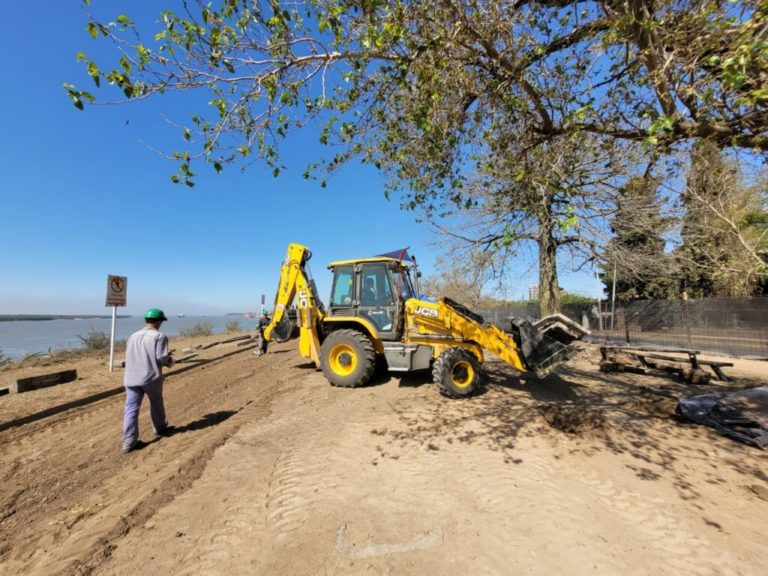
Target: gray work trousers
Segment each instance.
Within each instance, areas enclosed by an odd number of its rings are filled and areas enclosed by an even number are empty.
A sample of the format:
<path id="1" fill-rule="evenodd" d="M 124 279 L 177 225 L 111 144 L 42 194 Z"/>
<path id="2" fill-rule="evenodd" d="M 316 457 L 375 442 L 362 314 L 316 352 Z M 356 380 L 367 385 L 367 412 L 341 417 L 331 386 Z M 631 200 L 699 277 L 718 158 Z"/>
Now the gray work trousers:
<path id="1" fill-rule="evenodd" d="M 130 387 L 125 387 L 126 391 L 123 431 L 123 448 L 129 448 L 136 444 L 139 438 L 139 427 L 138 420 L 140 408 L 144 395 L 148 396 L 150 404 L 150 416 L 153 427 L 156 434 L 161 432 L 167 428 L 166 417 L 163 398 L 163 379 L 162 378 L 144 386 Z"/>

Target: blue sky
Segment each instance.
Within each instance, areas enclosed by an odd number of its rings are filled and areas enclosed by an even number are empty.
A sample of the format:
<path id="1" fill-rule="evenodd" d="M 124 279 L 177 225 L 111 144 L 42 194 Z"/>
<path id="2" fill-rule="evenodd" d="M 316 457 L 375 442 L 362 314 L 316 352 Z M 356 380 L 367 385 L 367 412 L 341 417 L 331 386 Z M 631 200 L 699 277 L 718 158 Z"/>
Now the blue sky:
<path id="1" fill-rule="evenodd" d="M 283 150 L 288 169 L 276 180 L 267 169 L 254 165 L 244 172 L 231 168 L 219 175 L 199 164 L 195 189 L 169 182 L 176 166 L 148 148 L 169 150 L 180 147 L 179 130 L 168 125 L 164 117 L 183 123 L 188 119 L 178 99 L 164 98 L 122 106 L 92 106 L 81 112 L 71 105 L 62 88 L 63 81 L 91 90 L 101 100 L 114 95 L 108 90 L 95 90 L 75 56 L 80 49 L 91 55 L 108 45 L 92 41 L 85 30 L 85 18 L 77 0 L 61 0 L 49 3 L 13 2 L 6 6 L 0 25 L 0 55 L 5 66 L 1 96 L 0 181 L 2 266 L 0 270 L 0 314 L 29 313 L 111 313 L 104 305 L 107 274 L 128 276 L 128 306 L 119 313 L 138 314 L 150 306 L 163 306 L 167 313 L 211 314 L 258 309 L 262 293 L 272 302 L 280 266 L 289 242 L 300 242 L 312 248 L 311 268 L 323 298 L 329 293 L 328 261 L 366 256 L 409 246 L 428 276 L 440 251 L 429 243 L 435 236 L 410 213 L 400 211 L 397 199 L 385 200 L 382 179 L 373 168 L 359 164 L 346 165 L 324 188 L 301 178 L 307 160 L 323 150 L 308 134 L 289 140 Z M 595 293 L 595 281 L 586 274 L 568 274 L 564 266 L 560 284 L 568 290 Z M 520 276 L 507 293 L 519 296 L 537 278 L 529 257 L 520 262 Z"/>

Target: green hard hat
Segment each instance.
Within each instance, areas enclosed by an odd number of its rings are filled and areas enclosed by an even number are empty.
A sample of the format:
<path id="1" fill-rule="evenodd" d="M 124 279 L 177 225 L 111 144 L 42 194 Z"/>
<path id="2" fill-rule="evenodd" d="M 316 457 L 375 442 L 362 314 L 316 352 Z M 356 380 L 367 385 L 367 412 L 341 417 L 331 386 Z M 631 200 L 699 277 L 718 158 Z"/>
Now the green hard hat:
<path id="1" fill-rule="evenodd" d="M 162 310 L 158 308 L 150 308 L 145 312 L 144 317 L 145 320 L 155 320 L 166 321 L 167 318 Z"/>

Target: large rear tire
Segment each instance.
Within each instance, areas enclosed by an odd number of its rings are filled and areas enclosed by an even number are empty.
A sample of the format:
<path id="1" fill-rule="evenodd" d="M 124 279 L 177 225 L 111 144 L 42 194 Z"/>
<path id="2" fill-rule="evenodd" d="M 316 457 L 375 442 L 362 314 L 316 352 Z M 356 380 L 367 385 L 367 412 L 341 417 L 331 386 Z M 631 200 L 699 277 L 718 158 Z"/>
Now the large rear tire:
<path id="1" fill-rule="evenodd" d="M 469 350 L 461 348 L 449 348 L 442 353 L 435 362 L 432 370 L 433 380 L 437 385 L 441 394 L 451 398 L 464 398 L 476 394 L 482 390 L 484 377 L 479 361 Z"/>
<path id="2" fill-rule="evenodd" d="M 376 356 L 373 345 L 369 338 L 359 331 L 348 329 L 340 329 L 328 335 L 321 346 L 321 368 L 326 378 L 335 386 L 352 388 L 362 386 L 369 382 L 374 372 Z"/>

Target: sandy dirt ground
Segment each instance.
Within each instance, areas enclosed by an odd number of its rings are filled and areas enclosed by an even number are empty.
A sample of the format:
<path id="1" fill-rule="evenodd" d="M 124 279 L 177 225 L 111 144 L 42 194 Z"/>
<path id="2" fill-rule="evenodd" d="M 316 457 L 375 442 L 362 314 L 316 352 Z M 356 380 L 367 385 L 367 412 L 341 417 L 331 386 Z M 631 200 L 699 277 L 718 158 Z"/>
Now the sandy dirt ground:
<path id="1" fill-rule="evenodd" d="M 768 565 L 768 453 L 724 438 L 708 428 L 680 422 L 673 415 L 677 397 L 754 386 L 768 382 L 768 363 L 736 360 L 731 382 L 692 386 L 669 377 L 599 372 L 597 349 L 586 346 L 578 357 L 541 382 L 517 374 L 499 361 L 488 361 L 489 383 L 485 394 L 459 402 L 441 397 L 427 375 L 381 376 L 362 390 L 332 388 L 290 342 L 271 346 L 268 356 L 254 358 L 251 345 L 221 344 L 199 352 L 197 361 L 173 367 L 166 382 L 166 407 L 175 435 L 154 440 L 145 406 L 140 421 L 145 448 L 123 456 L 120 450 L 123 395 L 119 393 L 121 370 L 109 374 L 103 358 L 82 358 L 57 365 L 0 371 L 0 381 L 75 367 L 81 379 L 40 391 L 0 396 L 0 574 L 50 575 L 431 574 L 763 575 Z"/>

